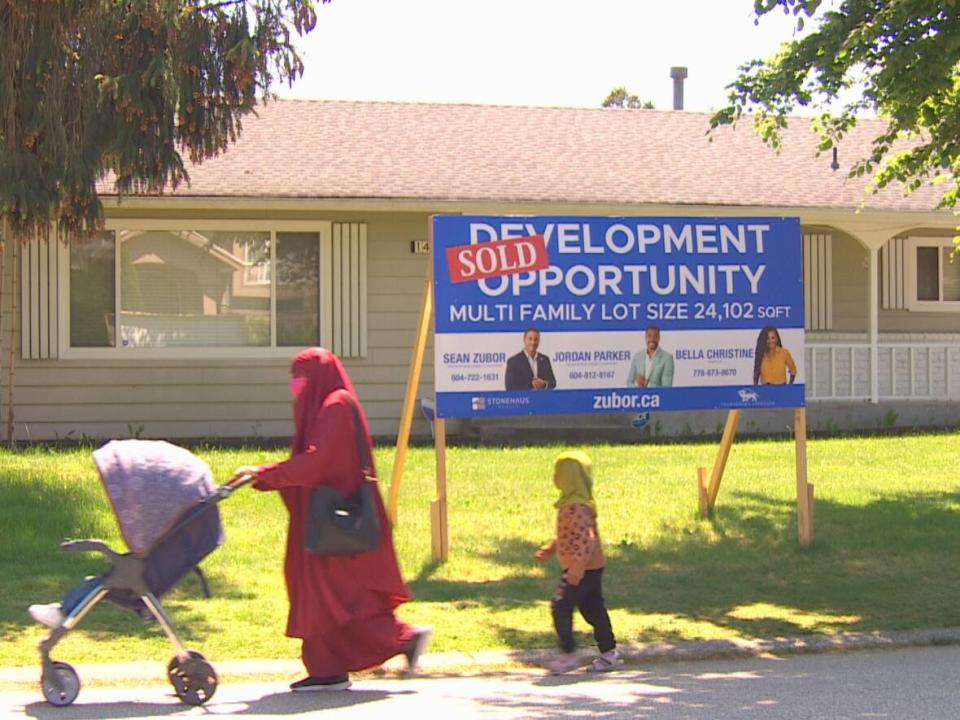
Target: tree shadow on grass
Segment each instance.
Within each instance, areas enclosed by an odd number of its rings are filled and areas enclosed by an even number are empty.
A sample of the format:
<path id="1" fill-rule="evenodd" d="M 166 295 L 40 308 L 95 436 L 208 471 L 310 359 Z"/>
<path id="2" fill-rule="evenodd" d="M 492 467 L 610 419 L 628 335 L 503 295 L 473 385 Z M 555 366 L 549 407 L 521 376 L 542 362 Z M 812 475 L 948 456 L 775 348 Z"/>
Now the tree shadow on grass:
<path id="1" fill-rule="evenodd" d="M 774 636 L 960 625 L 960 574 L 957 570 L 957 549 L 960 545 L 960 496 L 951 492 L 889 495 L 856 507 L 824 499 L 815 502 L 814 546 L 805 549 L 798 546 L 795 503 L 736 490 L 720 500 L 712 519 L 699 521 L 653 544 L 637 545 L 619 528 L 606 528 L 607 567 L 604 578 L 605 594 L 611 613 L 653 617 L 655 624 L 640 622 L 641 630 L 621 641 L 634 642 L 723 635 L 753 638 Z M 496 581 L 450 581 L 423 573 L 414 582 L 417 597 L 424 600 L 463 602 L 497 611 L 547 599 L 553 587 L 556 564 L 538 573 L 518 569 L 529 564 L 536 545 L 521 538 L 499 538 L 487 560 L 518 568 Z M 554 641 L 547 615 L 541 628 L 496 627 L 497 636 L 510 648 L 549 647 Z"/>
<path id="2" fill-rule="evenodd" d="M 520 538 L 500 538 L 494 543 L 497 548 L 496 552 L 480 553 L 476 557 L 487 560 L 494 564 L 527 568 L 523 573 L 518 572 L 495 580 L 454 581 L 436 578 L 434 574 L 442 566 L 436 562 L 429 562 L 409 584 L 416 599 L 433 602 L 456 601 L 481 604 L 491 608 L 507 608 L 525 604 L 544 592 L 546 577 L 556 574 L 556 564 L 543 570 L 537 567 L 532 557 L 538 545 Z"/>
<path id="3" fill-rule="evenodd" d="M 25 611 L 28 604 L 40 601 L 48 602 L 58 598 L 60 593 L 87 574 L 98 572 L 103 564 L 85 555 L 64 555 L 50 538 L 76 537 L 83 532 L 91 532 L 90 512 L 85 509 L 93 502 L 91 490 L 100 491 L 97 487 L 81 484 L 61 494 L 52 492 L 49 485 L 28 475 L 17 476 L 11 471 L 0 472 L 0 497 L 2 501 L 0 512 L 5 529 L 3 542 L 0 546 L 0 575 L 8 579 L 4 592 L 0 594 L 0 637 L 5 637 L 8 630 L 32 623 Z"/>
<path id="4" fill-rule="evenodd" d="M 814 503 L 814 544 L 809 550 L 798 547 L 795 506 L 749 493 L 733 493 L 732 504 L 719 506 L 712 523 L 721 530 L 713 539 L 698 534 L 644 548 L 626 546 L 611 557 L 610 603 L 632 611 L 673 615 L 730 630 L 743 637 L 949 625 L 960 624 L 960 613 L 948 599 L 960 590 L 960 576 L 951 570 L 960 537 L 960 519 L 952 493 L 884 497 L 861 507 L 820 500 Z M 649 639 L 662 636 L 657 630 L 648 633 Z"/>
<path id="5" fill-rule="evenodd" d="M 165 637 L 164 631 L 152 617 L 145 619 L 127 609 L 118 607 L 104 601 L 97 604 L 82 620 L 71 633 L 78 632 L 82 634 L 83 640 L 93 642 L 113 640 L 122 637 L 142 639 L 156 639 Z M 205 609 L 202 604 L 203 596 L 196 581 L 197 591 L 193 593 L 190 579 L 184 581 L 184 587 L 178 586 L 175 590 L 159 599 L 161 606 L 170 618 L 180 639 L 188 645 L 208 639 L 212 632 L 219 631 L 219 626 L 212 624 L 210 611 Z M 12 603 L 13 607 L 7 619 L 0 619 L 0 641 L 19 642 L 24 641 L 24 630 L 35 623 L 26 611 L 29 602 L 18 605 Z M 64 592 L 70 588 L 71 584 L 64 584 Z M 59 597 L 40 599 L 56 601 Z"/>
<path id="6" fill-rule="evenodd" d="M 68 538 L 106 536 L 96 514 L 89 509 L 100 504 L 109 509 L 109 501 L 98 482 L 80 482 L 61 492 L 51 491 L 51 484 L 5 471 L 0 473 L 0 517 L 7 529 L 0 547 L 0 576 L 7 579 L 0 594 L 0 641 L 17 641 L 25 628 L 34 624 L 26 610 L 29 604 L 55 602 L 87 576 L 102 573 L 110 567 L 109 561 L 98 553 L 63 553 L 58 544 Z M 96 638 L 117 633 L 139 637 L 149 637 L 161 632 L 156 622 L 145 623 L 132 613 L 102 603 L 78 626 Z M 202 637 L 209 628 L 201 612 L 188 606 L 183 601 L 203 597 L 201 583 L 192 572 L 161 600 L 164 608 L 174 616 L 179 630 L 187 640 L 195 636 Z M 207 573 L 211 591 L 219 597 L 245 599 L 253 596 L 233 585 L 218 574 Z M 107 543 L 120 553 L 127 549 L 114 533 Z"/>

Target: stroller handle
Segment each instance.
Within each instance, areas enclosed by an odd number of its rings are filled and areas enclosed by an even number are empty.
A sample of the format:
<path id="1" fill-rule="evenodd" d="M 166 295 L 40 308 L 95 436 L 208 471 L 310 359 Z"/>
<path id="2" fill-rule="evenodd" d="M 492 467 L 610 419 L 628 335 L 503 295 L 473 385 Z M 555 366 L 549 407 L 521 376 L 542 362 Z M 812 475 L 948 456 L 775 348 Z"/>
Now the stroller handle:
<path id="1" fill-rule="evenodd" d="M 88 539 L 81 539 L 79 540 L 70 540 L 63 542 L 60 546 L 62 551 L 67 552 L 98 552 L 114 560 L 121 556 L 105 544 L 102 540 Z"/>
<path id="2" fill-rule="evenodd" d="M 257 476 L 254 474 L 241 474 L 233 477 L 222 487 L 227 488 L 232 491 L 251 483 L 256 480 Z"/>

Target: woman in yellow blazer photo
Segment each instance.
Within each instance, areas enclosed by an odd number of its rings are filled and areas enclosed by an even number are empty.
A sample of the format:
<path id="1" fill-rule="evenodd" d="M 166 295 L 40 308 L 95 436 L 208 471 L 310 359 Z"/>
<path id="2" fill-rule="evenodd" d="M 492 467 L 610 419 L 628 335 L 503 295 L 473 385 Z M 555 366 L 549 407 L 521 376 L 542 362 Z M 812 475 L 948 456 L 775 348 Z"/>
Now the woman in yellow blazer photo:
<path id="1" fill-rule="evenodd" d="M 757 341 L 754 360 L 753 384 L 779 384 L 794 383 L 797 373 L 797 368 L 790 352 L 782 346 L 782 342 L 778 331 L 774 326 L 767 326 L 760 331 Z M 789 370 L 789 381 L 787 376 Z"/>

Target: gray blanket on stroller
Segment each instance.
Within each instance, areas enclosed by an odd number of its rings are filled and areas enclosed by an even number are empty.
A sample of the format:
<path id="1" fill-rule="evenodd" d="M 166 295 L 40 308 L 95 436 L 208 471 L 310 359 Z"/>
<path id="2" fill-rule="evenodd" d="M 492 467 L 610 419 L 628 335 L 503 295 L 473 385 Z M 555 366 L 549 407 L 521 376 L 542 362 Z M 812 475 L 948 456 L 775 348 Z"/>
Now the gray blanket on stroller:
<path id="1" fill-rule="evenodd" d="M 93 456 L 128 548 L 135 553 L 146 553 L 173 525 L 184 511 L 211 495 L 215 489 L 212 474 L 207 464 L 185 449 L 164 441 L 132 440 L 113 440 L 94 451 Z"/>

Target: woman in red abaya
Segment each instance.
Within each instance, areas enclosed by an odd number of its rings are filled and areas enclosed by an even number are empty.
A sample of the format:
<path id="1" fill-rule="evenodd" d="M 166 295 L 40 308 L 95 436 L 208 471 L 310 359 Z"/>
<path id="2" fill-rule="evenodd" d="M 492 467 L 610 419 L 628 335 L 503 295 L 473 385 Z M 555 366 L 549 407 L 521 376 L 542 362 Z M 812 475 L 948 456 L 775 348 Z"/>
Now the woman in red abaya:
<path id="1" fill-rule="evenodd" d="M 254 487 L 261 491 L 278 490 L 290 516 L 284 570 L 290 605 L 286 635 L 302 638 L 302 658 L 309 676 L 291 685 L 293 691 L 346 689 L 350 684 L 348 673 L 377 666 L 401 652 L 407 659 L 409 672 L 413 672 L 430 636 L 430 628 L 415 629 L 394 617 L 395 608 L 412 597 L 399 572 L 390 525 L 379 492 L 375 493 L 383 536 L 378 548 L 353 556 L 319 556 L 304 549 L 303 540 L 311 487 L 326 485 L 346 495 L 356 492 L 363 479 L 354 426 L 358 416 L 369 450 L 371 442 L 365 416 L 352 384 L 338 357 L 323 348 L 312 348 L 299 353 L 292 362 L 290 388 L 294 398 L 295 431 L 290 459 L 281 462 L 238 469 L 234 476 L 255 475 Z"/>

